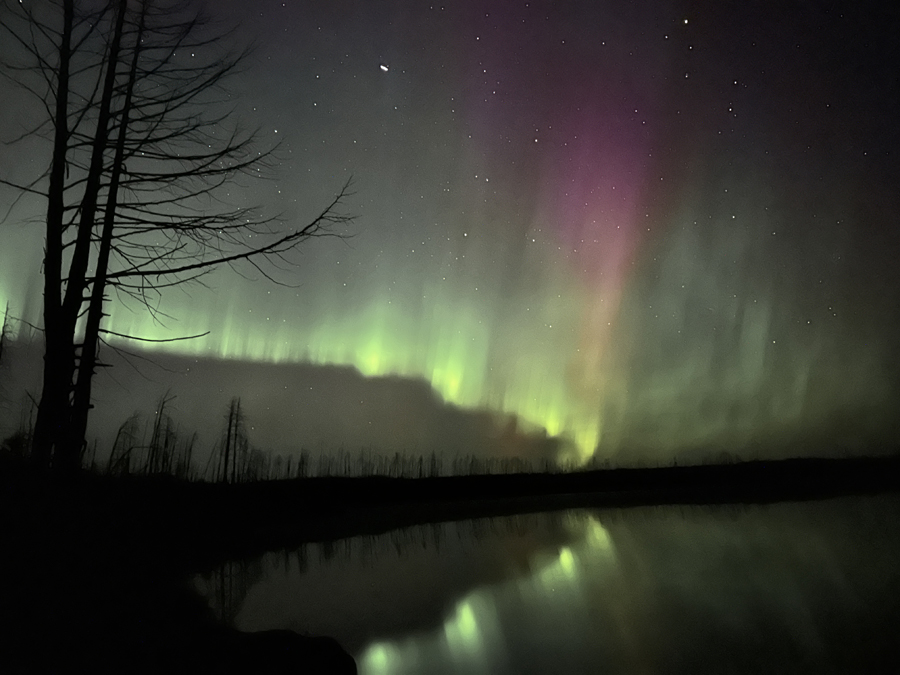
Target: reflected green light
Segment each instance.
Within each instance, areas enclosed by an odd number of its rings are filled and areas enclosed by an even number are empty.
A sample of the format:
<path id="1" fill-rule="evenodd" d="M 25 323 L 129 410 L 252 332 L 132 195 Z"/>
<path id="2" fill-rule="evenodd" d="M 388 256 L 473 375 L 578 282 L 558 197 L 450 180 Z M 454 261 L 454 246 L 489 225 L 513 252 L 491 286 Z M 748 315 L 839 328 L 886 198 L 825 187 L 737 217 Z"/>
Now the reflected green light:
<path id="1" fill-rule="evenodd" d="M 398 655 L 397 650 L 392 644 L 384 642 L 376 642 L 369 646 L 360 658 L 360 662 L 361 671 L 369 675 L 390 675 L 395 667 Z"/>
<path id="2" fill-rule="evenodd" d="M 536 577 L 545 591 L 557 593 L 567 590 L 572 591 L 574 586 L 579 582 L 580 570 L 577 558 L 570 547 L 563 547 L 553 561 L 544 567 Z"/>
<path id="3" fill-rule="evenodd" d="M 585 530 L 584 539 L 585 546 L 593 551 L 608 552 L 611 556 L 614 552 L 613 543 L 607 530 L 603 526 L 594 516 L 589 517 Z"/>
<path id="4" fill-rule="evenodd" d="M 570 577 L 574 576 L 576 570 L 575 569 L 576 561 L 574 555 L 569 547 L 565 547 L 561 550 L 558 563 L 560 568 L 566 575 Z"/>
<path id="5" fill-rule="evenodd" d="M 550 628 L 561 633 L 577 626 L 587 608 L 586 595 L 596 583 L 606 583 L 614 572 L 614 544 L 607 530 L 595 516 L 579 510 L 567 515 L 564 525 L 571 538 L 571 543 L 556 550 L 537 551 L 530 560 L 534 563 L 531 573 L 471 591 L 457 601 L 439 628 L 416 633 L 399 640 L 372 643 L 357 657 L 361 675 L 380 675 L 428 672 L 427 664 L 438 663 L 446 665 L 446 672 L 457 672 L 469 675 L 509 672 L 507 659 L 509 620 L 518 622 L 535 606 L 542 608 L 539 616 L 532 616 L 534 630 L 542 634 Z"/>
<path id="6" fill-rule="evenodd" d="M 477 654 L 483 647 L 479 626 L 470 601 L 464 600 L 457 605 L 454 615 L 445 624 L 444 629 L 445 637 L 452 654 L 456 656 L 462 654 Z"/>
<path id="7" fill-rule="evenodd" d="M 415 634 L 400 640 L 372 642 L 357 658 L 360 675 L 393 675 L 425 672 L 422 665 L 429 663 L 429 658 L 439 658 L 441 662 L 456 665 L 460 672 L 475 674 L 498 672 L 495 667 L 498 655 L 502 655 L 503 640 L 498 619 L 495 594 L 491 591 L 475 590 L 458 601 L 439 629 Z"/>

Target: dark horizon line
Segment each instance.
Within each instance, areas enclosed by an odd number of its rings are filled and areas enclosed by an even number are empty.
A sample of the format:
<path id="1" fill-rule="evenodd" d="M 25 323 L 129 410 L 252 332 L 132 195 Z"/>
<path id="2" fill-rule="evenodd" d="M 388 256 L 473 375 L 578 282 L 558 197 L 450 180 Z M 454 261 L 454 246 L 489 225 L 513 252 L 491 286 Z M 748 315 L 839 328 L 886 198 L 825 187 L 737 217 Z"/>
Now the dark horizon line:
<path id="1" fill-rule="evenodd" d="M 83 528 L 86 524 L 111 545 L 155 550 L 155 555 L 172 556 L 194 571 L 210 570 L 223 561 L 256 556 L 268 551 L 292 549 L 303 544 L 379 534 L 402 528 L 446 522 L 585 508 L 611 509 L 673 505 L 715 506 L 765 504 L 900 492 L 900 446 L 881 456 L 760 460 L 731 464 L 600 470 L 552 474 L 492 474 L 414 478 L 379 476 L 339 476 L 281 479 L 242 483 L 190 482 L 167 475 L 111 477 L 83 472 L 69 479 L 29 468 L 23 462 L 0 462 L 0 477 L 6 502 L 26 518 L 17 525 L 30 529 Z M 40 504 L 36 512 L 23 512 L 23 504 Z"/>

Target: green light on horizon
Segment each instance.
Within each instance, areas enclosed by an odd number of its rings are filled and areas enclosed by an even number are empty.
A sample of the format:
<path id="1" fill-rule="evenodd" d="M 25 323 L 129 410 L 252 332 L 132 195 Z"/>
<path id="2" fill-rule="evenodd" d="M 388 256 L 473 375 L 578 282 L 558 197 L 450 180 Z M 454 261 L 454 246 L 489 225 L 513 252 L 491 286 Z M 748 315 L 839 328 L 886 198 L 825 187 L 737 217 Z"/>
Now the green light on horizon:
<path id="1" fill-rule="evenodd" d="M 395 376 L 424 379 L 444 402 L 467 409 L 483 409 L 517 417 L 523 430 L 542 431 L 564 440 L 565 462 L 583 463 L 592 456 L 600 440 L 601 423 L 596 404 L 576 396 L 566 377 L 574 330 L 556 330 L 550 341 L 535 339 L 530 326 L 509 332 L 484 308 L 449 295 L 435 302 L 424 321 L 409 307 L 376 299 L 355 313 L 341 314 L 333 312 L 300 323 L 287 316 L 279 325 L 253 317 L 265 339 L 254 339 L 251 320 L 239 321 L 229 307 L 193 316 L 180 331 L 186 334 L 210 325 L 212 332 L 208 337 L 184 342 L 151 343 L 151 348 L 172 353 L 263 362 L 307 363 L 355 367 L 365 377 Z M 110 327 L 117 332 L 153 338 L 171 337 L 172 329 L 155 324 L 146 316 L 115 306 L 111 308 Z M 561 324 L 576 322 L 577 303 L 561 304 L 565 315 L 553 319 Z"/>

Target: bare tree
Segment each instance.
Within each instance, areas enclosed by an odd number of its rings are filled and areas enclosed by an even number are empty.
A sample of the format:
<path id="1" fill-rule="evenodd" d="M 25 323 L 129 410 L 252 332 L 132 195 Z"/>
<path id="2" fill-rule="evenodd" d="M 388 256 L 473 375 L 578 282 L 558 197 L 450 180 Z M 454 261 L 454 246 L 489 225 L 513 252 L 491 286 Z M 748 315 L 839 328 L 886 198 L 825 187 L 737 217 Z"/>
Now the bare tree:
<path id="1" fill-rule="evenodd" d="M 241 407 L 240 399 L 235 397 L 231 400 L 226 418 L 226 426 L 219 445 L 214 477 L 214 481 L 229 483 L 244 482 L 252 478 L 251 451 L 247 434 L 243 411 Z"/>
<path id="2" fill-rule="evenodd" d="M 156 317 L 162 292 L 173 286 L 197 281 L 217 267 L 246 265 L 271 282 L 282 283 L 280 274 L 295 264 L 289 254 L 313 236 L 343 236 L 337 227 L 352 219 L 342 212 L 348 183 L 309 221 L 296 226 L 262 214 L 258 207 L 232 206 L 222 193 L 240 175 L 257 179 L 270 175 L 275 147 L 261 148 L 257 132 L 240 129 L 227 86 L 250 52 L 234 48 L 234 34 L 218 29 L 186 0 L 46 0 L 34 3 L 5 2 L 1 31 L 11 37 L 23 59 L 7 68 L 17 83 L 34 97 L 44 113 L 39 123 L 21 136 L 44 138 L 51 148 L 48 169 L 28 184 L 0 181 L 46 201 L 43 324 L 45 343 L 43 386 L 34 432 L 34 455 L 43 464 L 72 470 L 80 465 L 91 402 L 91 386 L 104 336 L 144 339 L 102 328 L 111 291 L 121 300 L 134 299 Z"/>
<path id="3" fill-rule="evenodd" d="M 3 365 L 3 359 L 4 349 L 8 339 L 8 333 L 10 332 L 9 311 L 9 306 L 7 303 L 4 313 L 2 325 L 0 328 L 0 365 Z"/>

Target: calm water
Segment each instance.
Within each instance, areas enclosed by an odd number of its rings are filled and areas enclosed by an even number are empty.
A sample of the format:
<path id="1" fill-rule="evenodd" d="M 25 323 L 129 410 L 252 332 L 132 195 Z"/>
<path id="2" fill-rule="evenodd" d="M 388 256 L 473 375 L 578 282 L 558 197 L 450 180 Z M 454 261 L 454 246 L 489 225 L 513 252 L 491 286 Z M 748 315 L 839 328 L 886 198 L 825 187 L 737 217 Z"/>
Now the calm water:
<path id="1" fill-rule="evenodd" d="M 362 674 L 689 673 L 793 673 L 900 672 L 893 648 L 900 628 L 900 496 L 875 498 L 849 498 L 823 502 L 735 508 L 658 508 L 572 512 L 445 524 L 272 554 L 251 563 L 234 563 L 197 582 L 219 614 L 240 629 L 250 631 L 280 628 L 335 637 L 356 657 Z"/>

